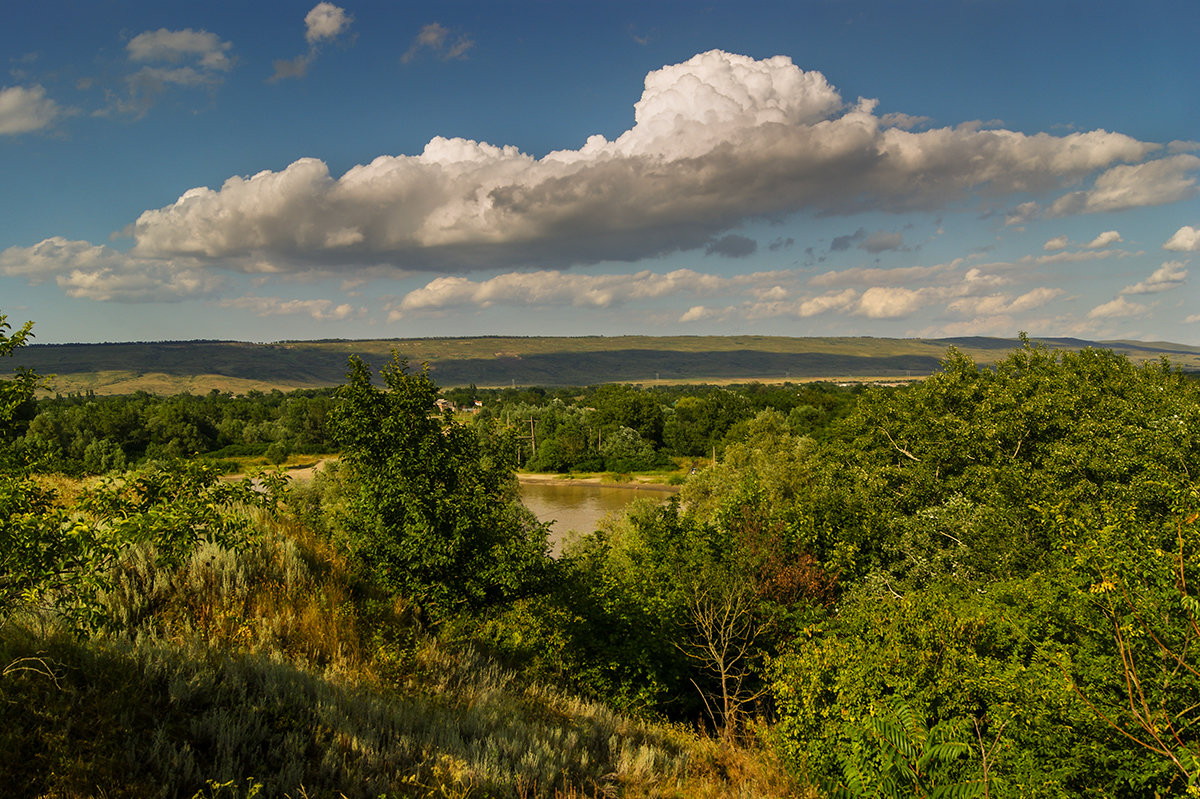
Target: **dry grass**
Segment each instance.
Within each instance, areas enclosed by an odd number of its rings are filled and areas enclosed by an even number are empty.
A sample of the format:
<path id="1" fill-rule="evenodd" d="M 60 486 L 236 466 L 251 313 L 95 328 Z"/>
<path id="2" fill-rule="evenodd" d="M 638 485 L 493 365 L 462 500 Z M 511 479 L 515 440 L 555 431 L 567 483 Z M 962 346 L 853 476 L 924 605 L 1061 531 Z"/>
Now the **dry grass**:
<path id="1" fill-rule="evenodd" d="M 346 564 L 325 542 L 295 520 L 255 516 L 256 536 L 229 549 L 203 543 L 179 569 L 165 569 L 147 544 L 126 551 L 105 600 L 111 631 L 84 641 L 56 631 L 52 622 L 0 629 L 0 658 L 5 664 L 32 657 L 47 668 L 15 671 L 0 680 L 0 781 L 13 796 L 241 797 L 249 795 L 307 797 L 593 797 L 801 797 L 804 793 L 759 751 L 727 748 L 681 727 L 646 723 L 548 687 L 527 684 L 468 645 L 446 645 L 405 626 L 404 606 L 372 604 L 368 619 L 351 591 Z"/>

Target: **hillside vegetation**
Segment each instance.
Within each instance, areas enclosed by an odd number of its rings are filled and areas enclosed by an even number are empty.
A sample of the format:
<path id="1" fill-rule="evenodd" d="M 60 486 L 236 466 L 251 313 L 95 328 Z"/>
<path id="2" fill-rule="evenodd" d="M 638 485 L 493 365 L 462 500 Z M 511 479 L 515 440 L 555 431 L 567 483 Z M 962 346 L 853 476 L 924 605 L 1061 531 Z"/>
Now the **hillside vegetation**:
<path id="1" fill-rule="evenodd" d="M 1200 794 L 1200 549 L 1200 384 L 1161 359 L 1141 364 L 1108 349 L 1056 350 L 1025 339 L 986 367 L 951 348 L 932 377 L 908 387 L 805 393 L 799 386 L 680 394 L 673 399 L 628 385 L 596 387 L 583 407 L 542 390 L 511 401 L 551 397 L 525 420 L 479 413 L 468 422 L 434 410 L 439 391 L 432 374 L 395 357 L 378 369 L 356 358 L 325 419 L 341 461 L 304 487 L 270 475 L 224 482 L 200 462 L 156 458 L 82 483 L 42 473 L 23 441 L 37 376 L 19 371 L 0 388 L 0 779 L 14 796 L 541 796 L 1156 797 Z M 638 502 L 551 560 L 544 527 L 517 500 L 515 429 L 531 426 L 579 457 L 647 458 L 675 417 L 677 446 L 701 447 L 721 436 L 717 462 L 698 463 L 673 503 Z M 719 430 L 702 424 L 723 408 L 751 408 L 751 397 L 776 398 Z M 0 356 L 18 353 L 29 328 L 0 339 Z"/>
<path id="2" fill-rule="evenodd" d="M 335 386 L 343 382 L 347 356 L 356 355 L 378 370 L 395 350 L 413 364 L 427 362 L 440 386 L 586 385 L 604 382 L 690 382 L 874 379 L 918 378 L 933 373 L 949 345 L 956 347 L 982 365 L 996 363 L 1016 340 L 977 337 L 959 339 L 807 338 L 760 336 L 595 337 L 497 337 L 283 342 L 267 344 L 216 341 L 30 345 L 22 360 L 40 374 L 55 374 L 53 389 L 61 393 L 125 394 L 140 391 L 164 394 L 286 389 Z M 1165 343 L 1107 342 L 1100 346 L 1110 346 L 1139 362 L 1167 355 L 1182 368 L 1200 369 L 1200 348 Z M 1047 346 L 1078 350 L 1095 343 L 1071 339 L 1046 339 Z"/>

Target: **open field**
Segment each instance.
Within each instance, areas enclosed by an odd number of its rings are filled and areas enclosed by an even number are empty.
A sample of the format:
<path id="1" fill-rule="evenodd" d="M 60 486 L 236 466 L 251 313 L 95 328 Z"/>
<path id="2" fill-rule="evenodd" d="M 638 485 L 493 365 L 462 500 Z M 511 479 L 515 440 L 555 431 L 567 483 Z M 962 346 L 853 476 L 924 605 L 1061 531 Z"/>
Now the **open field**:
<path id="1" fill-rule="evenodd" d="M 935 370 L 951 345 L 957 347 L 981 364 L 992 364 L 1017 345 L 1017 340 L 979 337 L 951 339 L 894 339 L 867 337 L 809 338 L 769 336 L 594 337 L 504 337 L 302 341 L 261 344 L 211 341 L 33 345 L 21 352 L 21 363 L 44 375 L 54 375 L 50 390 L 62 393 L 118 394 L 145 391 L 158 394 L 285 390 L 337 385 L 343 381 L 349 355 L 358 355 L 376 368 L 389 358 L 393 350 L 413 364 L 427 363 L 440 386 L 583 385 L 607 382 L 659 383 L 835 380 L 891 381 L 922 378 Z M 1200 347 L 1160 342 L 1092 342 L 1075 339 L 1043 339 L 1050 347 L 1074 349 L 1095 345 L 1127 354 L 1135 363 L 1165 357 L 1187 370 L 1200 370 Z"/>

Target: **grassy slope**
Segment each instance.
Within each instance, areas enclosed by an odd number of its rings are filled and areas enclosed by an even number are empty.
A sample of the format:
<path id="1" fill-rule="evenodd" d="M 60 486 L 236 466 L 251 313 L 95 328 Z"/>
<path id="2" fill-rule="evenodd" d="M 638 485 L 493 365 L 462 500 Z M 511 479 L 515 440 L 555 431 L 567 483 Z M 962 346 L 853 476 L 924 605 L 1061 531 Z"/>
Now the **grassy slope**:
<path id="1" fill-rule="evenodd" d="M 414 365 L 427 361 L 439 385 L 578 385 L 605 382 L 699 382 L 921 377 L 933 371 L 950 346 L 956 346 L 981 364 L 993 363 L 1016 345 L 1015 340 L 977 337 L 953 339 L 821 338 L 762 336 L 505 337 L 286 342 L 267 344 L 199 341 L 77 345 L 34 345 L 22 351 L 22 363 L 41 374 L 54 374 L 53 389 L 60 392 L 130 393 L 140 390 L 161 393 L 287 389 L 336 385 L 344 380 L 347 356 L 355 353 L 377 368 L 395 350 Z M 1161 342 L 1099 342 L 1140 361 L 1166 356 L 1183 368 L 1200 370 L 1200 348 Z M 1073 339 L 1046 339 L 1049 346 L 1075 349 L 1096 343 Z"/>
<path id="2" fill-rule="evenodd" d="M 352 597 L 344 562 L 295 520 L 257 518 L 261 536 L 230 550 L 204 543 L 180 569 L 166 572 L 145 546 L 128 550 L 104 604 L 116 630 L 90 639 L 76 639 L 37 622 L 0 624 L 0 782 L 5 796 L 248 797 L 254 784 L 271 797 L 470 797 L 743 797 L 750 799 L 798 795 L 798 787 L 759 751 L 730 749 L 679 727 L 638 721 L 548 687 L 527 684 L 468 645 L 441 643 L 411 629 L 402 612 L 375 604 L 369 620 Z M 209 780 L 232 784 L 221 790 L 205 788 Z"/>

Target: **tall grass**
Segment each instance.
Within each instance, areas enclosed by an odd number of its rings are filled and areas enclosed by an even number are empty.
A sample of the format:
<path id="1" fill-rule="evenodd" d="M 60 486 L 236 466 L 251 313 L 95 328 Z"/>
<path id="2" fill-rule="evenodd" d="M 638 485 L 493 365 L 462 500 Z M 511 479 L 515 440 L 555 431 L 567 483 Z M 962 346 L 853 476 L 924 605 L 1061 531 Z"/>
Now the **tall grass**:
<path id="1" fill-rule="evenodd" d="M 721 747 L 680 727 L 644 723 L 546 686 L 528 685 L 469 645 L 449 645 L 418 633 L 394 607 L 363 602 L 350 588 L 346 566 L 332 550 L 297 521 L 258 516 L 257 535 L 230 548 L 204 542 L 176 569 L 165 568 L 147 544 L 125 551 L 102 600 L 109 623 L 105 630 L 84 640 L 56 630 L 52 621 L 15 620 L 0 631 L 0 664 L 23 664 L 0 678 L 0 781 L 8 797 L 184 797 L 204 796 L 335 797 L 754 797 L 795 795 L 796 787 L 758 756 Z"/>

